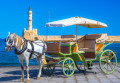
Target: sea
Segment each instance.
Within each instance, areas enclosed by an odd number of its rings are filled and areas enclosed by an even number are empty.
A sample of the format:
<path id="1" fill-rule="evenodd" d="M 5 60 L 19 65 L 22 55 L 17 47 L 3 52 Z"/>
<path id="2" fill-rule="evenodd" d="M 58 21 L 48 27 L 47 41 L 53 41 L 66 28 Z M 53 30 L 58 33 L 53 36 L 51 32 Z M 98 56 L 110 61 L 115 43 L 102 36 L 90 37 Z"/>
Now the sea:
<path id="1" fill-rule="evenodd" d="M 7 66 L 20 66 L 20 64 L 17 56 L 14 52 L 14 50 L 13 50 L 9 52 L 5 52 L 5 47 L 6 41 L 5 43 L 4 39 L 0 39 L 0 67 Z M 120 43 L 114 43 L 112 44 L 107 46 L 105 49 L 109 49 L 115 52 L 116 52 L 117 60 L 117 62 L 120 62 Z M 36 59 L 32 59 L 31 61 L 30 59 L 29 65 L 38 65 Z M 25 62 L 24 60 L 24 64 L 25 66 Z"/>

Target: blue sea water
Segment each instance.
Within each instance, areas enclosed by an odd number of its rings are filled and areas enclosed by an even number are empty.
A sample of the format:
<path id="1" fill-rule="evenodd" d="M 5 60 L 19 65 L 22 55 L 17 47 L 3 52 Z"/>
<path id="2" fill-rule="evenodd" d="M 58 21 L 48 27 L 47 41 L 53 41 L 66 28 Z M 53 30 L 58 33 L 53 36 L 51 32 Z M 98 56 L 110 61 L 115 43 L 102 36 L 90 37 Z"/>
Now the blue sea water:
<path id="1" fill-rule="evenodd" d="M 6 41 L 5 43 L 4 39 L 0 39 L 0 66 L 20 66 L 20 64 L 17 56 L 14 52 L 14 50 L 13 50 L 9 52 L 5 52 L 5 47 Z M 35 59 L 31 59 L 33 60 L 30 60 L 29 64 L 32 65 L 37 65 L 37 61 Z M 24 64 L 25 66 L 25 61 Z"/>
<path id="2" fill-rule="evenodd" d="M 5 44 L 4 39 L 0 39 L 0 66 L 20 66 L 18 58 L 16 54 L 14 54 L 14 50 L 13 50 L 9 52 L 5 52 Z M 118 60 L 116 61 L 120 62 L 120 43 L 114 43 L 110 45 L 105 48 L 106 49 L 110 49 L 114 51 L 115 53 L 116 51 L 116 55 Z M 34 59 L 30 60 L 29 66 L 30 65 L 37 65 L 37 61 Z M 24 64 L 25 66 L 25 61 Z"/>

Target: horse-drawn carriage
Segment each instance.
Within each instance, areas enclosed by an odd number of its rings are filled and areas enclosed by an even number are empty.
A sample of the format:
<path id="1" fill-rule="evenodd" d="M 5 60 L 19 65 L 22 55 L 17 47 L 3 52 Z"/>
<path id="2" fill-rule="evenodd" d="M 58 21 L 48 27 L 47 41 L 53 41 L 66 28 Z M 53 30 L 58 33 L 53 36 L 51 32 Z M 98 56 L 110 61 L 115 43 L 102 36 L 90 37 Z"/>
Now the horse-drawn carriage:
<path id="1" fill-rule="evenodd" d="M 76 35 L 63 35 L 62 34 L 61 39 L 49 40 L 47 41 L 46 39 L 47 47 L 47 51 L 46 53 L 48 54 L 46 58 L 44 61 L 44 65 L 42 69 L 44 74 L 51 75 L 54 71 L 56 66 L 62 66 L 62 70 L 65 76 L 69 76 L 73 75 L 73 74 L 75 70 L 75 65 L 77 69 L 81 71 L 85 71 L 90 67 L 92 66 L 92 62 L 95 61 L 99 61 L 99 64 L 101 69 L 104 73 L 109 74 L 113 72 L 116 68 L 117 62 L 116 55 L 113 51 L 109 49 L 105 49 L 105 47 L 113 43 L 112 42 L 112 41 L 106 44 L 107 38 L 108 40 L 107 34 L 88 34 L 84 36 L 77 36 L 77 26 L 76 29 Z M 46 22 L 46 27 L 59 27 L 63 26 L 74 25 L 78 26 L 79 25 L 91 28 L 95 28 L 106 27 L 106 25 L 102 23 L 96 21 L 85 19 L 84 20 L 78 17 L 74 17 L 76 18 L 72 18 L 58 21 L 47 23 Z M 50 56 L 49 58 L 48 56 L 49 54 Z M 71 20 L 73 21 L 68 21 Z M 74 24 L 71 24 L 72 23 Z"/>
<path id="2" fill-rule="evenodd" d="M 13 47 L 15 48 L 15 52 L 17 55 L 19 59 L 21 66 L 22 72 L 21 70 L 22 76 L 20 80 L 21 81 L 25 80 L 24 79 L 24 73 L 23 60 L 27 61 L 26 62 L 27 78 L 27 82 L 29 82 L 29 60 L 32 59 L 36 58 L 37 61 L 39 65 L 39 72 L 37 78 L 38 79 L 40 79 L 41 73 L 41 69 L 42 69 L 44 74 L 51 75 L 54 71 L 56 66 L 62 66 L 62 69 L 65 76 L 72 76 L 75 70 L 75 65 L 77 69 L 81 71 L 85 71 L 90 67 L 92 66 L 92 62 L 95 61 L 99 61 L 100 67 L 103 72 L 107 74 L 113 73 L 116 68 L 117 62 L 116 55 L 113 51 L 109 49 L 105 49 L 105 47 L 113 43 L 112 42 L 112 41 L 107 44 L 104 43 L 108 40 L 107 34 L 88 34 L 84 36 L 77 36 L 77 26 L 82 26 L 90 28 L 96 28 L 107 27 L 107 25 L 100 22 L 87 19 L 79 17 L 73 17 L 75 18 L 71 18 L 63 20 L 47 23 L 46 22 L 46 27 L 59 27 L 63 26 L 76 25 L 76 35 L 61 35 L 60 39 L 54 38 L 56 39 L 50 40 L 46 40 L 45 39 L 46 43 L 40 40 L 32 41 L 27 40 L 22 37 L 19 36 L 14 34 L 9 34 L 5 40 L 6 40 L 6 44 L 5 49 L 7 52 L 13 49 L 11 48 Z M 48 55 L 44 56 L 45 55 L 45 51 Z"/>

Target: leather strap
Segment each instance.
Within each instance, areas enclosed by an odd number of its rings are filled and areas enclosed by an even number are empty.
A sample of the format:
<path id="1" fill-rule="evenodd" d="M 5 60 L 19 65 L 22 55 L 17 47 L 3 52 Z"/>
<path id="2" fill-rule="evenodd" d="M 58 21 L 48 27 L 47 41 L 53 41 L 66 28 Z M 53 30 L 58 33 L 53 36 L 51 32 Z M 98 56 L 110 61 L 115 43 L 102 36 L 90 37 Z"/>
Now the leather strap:
<path id="1" fill-rule="evenodd" d="M 20 55 L 27 49 L 27 42 L 28 41 L 24 40 L 25 43 L 24 44 L 22 50 L 18 51 L 15 47 L 14 53 L 15 51 L 15 54 Z"/>
<path id="2" fill-rule="evenodd" d="M 30 53 L 30 56 L 29 58 L 30 60 L 34 52 L 34 47 L 32 42 L 30 41 L 28 42 L 31 44 L 32 50 Z"/>

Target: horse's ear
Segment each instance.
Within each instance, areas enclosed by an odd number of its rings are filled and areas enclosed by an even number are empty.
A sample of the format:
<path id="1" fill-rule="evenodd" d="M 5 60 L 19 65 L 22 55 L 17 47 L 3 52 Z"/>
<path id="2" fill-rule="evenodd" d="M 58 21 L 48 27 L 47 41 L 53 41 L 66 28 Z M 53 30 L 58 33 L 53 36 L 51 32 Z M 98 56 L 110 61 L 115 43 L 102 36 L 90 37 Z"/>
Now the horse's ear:
<path id="1" fill-rule="evenodd" d="M 13 37 L 14 39 L 16 37 L 14 32 Z"/>
<path id="2" fill-rule="evenodd" d="M 8 32 L 8 35 L 10 35 L 10 32 Z"/>
<path id="3" fill-rule="evenodd" d="M 16 43 L 17 39 L 15 34 L 15 32 L 13 37 Z"/>

